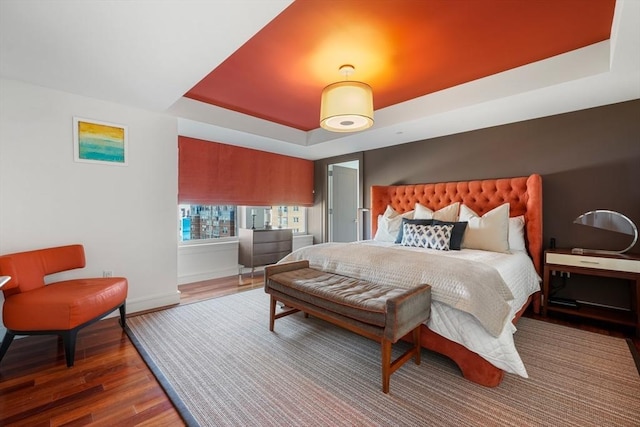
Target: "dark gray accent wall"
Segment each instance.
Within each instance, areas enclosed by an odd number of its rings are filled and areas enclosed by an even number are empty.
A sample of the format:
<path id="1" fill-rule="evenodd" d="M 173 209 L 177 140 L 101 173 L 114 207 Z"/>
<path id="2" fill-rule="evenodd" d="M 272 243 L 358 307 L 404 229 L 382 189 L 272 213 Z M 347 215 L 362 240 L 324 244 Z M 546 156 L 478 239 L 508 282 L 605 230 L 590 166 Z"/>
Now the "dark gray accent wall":
<path id="1" fill-rule="evenodd" d="M 555 237 L 558 247 L 578 247 L 604 249 L 621 249 L 631 242 L 631 237 L 573 224 L 573 220 L 582 213 L 596 209 L 608 209 L 622 212 L 640 226 L 640 99 L 622 103 L 484 129 L 364 152 L 362 163 L 364 190 L 364 207 L 370 204 L 370 185 L 381 185 L 442 182 L 522 176 L 537 173 L 543 176 L 544 240 L 547 245 L 551 237 Z M 326 184 L 320 172 L 327 163 L 326 159 L 316 162 L 316 199 L 325 192 Z M 631 251 L 640 254 L 640 242 Z M 320 236 L 316 236 L 316 242 L 321 241 Z M 367 231 L 365 238 L 371 237 Z"/>

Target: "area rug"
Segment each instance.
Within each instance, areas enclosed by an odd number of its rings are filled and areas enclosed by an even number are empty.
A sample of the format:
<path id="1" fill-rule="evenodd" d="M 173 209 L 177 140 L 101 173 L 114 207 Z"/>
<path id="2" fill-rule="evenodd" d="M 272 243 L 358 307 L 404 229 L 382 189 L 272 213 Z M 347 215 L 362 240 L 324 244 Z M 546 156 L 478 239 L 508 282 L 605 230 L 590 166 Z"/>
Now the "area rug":
<path id="1" fill-rule="evenodd" d="M 168 393 L 188 425 L 217 426 L 612 426 L 640 426 L 640 378 L 630 348 L 625 340 L 525 318 L 519 322 L 516 343 L 529 374 L 528 380 L 508 373 L 498 388 L 487 388 L 465 380 L 455 364 L 445 357 L 423 350 L 421 366 L 409 361 L 391 376 L 390 394 L 381 393 L 380 350 L 377 343 L 317 319 L 297 314 L 276 320 L 274 333 L 268 330 L 269 298 L 261 288 L 237 294 L 128 318 L 129 335 Z M 394 358 L 405 349 L 406 343 L 399 343 L 394 350 Z"/>

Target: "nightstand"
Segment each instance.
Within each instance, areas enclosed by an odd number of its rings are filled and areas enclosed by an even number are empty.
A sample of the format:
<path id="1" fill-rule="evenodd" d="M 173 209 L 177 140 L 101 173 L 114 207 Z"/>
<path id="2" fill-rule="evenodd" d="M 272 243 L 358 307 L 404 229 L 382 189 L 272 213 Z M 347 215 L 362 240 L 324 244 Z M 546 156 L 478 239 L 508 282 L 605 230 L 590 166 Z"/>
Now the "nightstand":
<path id="1" fill-rule="evenodd" d="M 636 335 L 640 337 L 640 257 L 633 255 L 611 255 L 587 253 L 583 254 L 573 254 L 570 249 L 555 249 L 545 251 L 544 275 L 543 280 L 543 315 L 546 316 L 548 312 L 557 312 L 594 319 L 635 327 Z M 551 275 L 554 272 L 582 274 L 580 275 L 606 277 L 629 280 L 631 310 L 627 311 L 614 310 L 594 305 L 551 303 L 549 299 Z"/>

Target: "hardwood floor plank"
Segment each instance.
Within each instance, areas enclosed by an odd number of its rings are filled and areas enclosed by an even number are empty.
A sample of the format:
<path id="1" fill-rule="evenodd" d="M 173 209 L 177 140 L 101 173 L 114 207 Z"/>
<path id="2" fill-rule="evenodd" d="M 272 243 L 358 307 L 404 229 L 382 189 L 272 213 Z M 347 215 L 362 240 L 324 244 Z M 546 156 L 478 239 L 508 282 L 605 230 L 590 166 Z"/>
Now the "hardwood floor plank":
<path id="1" fill-rule="evenodd" d="M 136 426 L 180 426 L 184 423 L 159 384 L 119 325 L 116 318 L 109 318 L 94 324 L 81 331 L 78 336 L 75 367 L 66 368 L 62 343 L 56 336 L 35 336 L 15 340 L 0 366 L 0 425 L 25 426 L 112 426 L 117 425 Z M 181 305 L 263 287 L 263 275 L 257 272 L 252 279 L 248 274 L 178 286 L 181 293 Z M 546 318 L 527 312 L 525 316 L 619 337 L 631 337 L 640 352 L 640 340 L 633 336 L 633 331 L 622 331 L 610 326 L 552 317 Z"/>
<path id="2" fill-rule="evenodd" d="M 90 425 L 93 421 L 93 417 L 89 414 L 82 417 L 74 419 L 68 421 L 60 424 L 58 420 L 52 420 L 51 424 L 67 427 L 78 427 Z"/>
<path id="3" fill-rule="evenodd" d="M 103 391 L 102 387 L 99 385 L 70 394 L 63 398 L 52 400 L 49 402 L 36 406 L 34 406 L 27 410 L 19 412 L 13 415 L 0 419 L 1 422 L 8 425 L 15 422 L 21 421 L 32 420 L 37 422 L 51 416 L 47 414 L 61 410 L 66 410 L 67 406 L 75 402 L 87 401 L 90 396 L 98 394 Z"/>

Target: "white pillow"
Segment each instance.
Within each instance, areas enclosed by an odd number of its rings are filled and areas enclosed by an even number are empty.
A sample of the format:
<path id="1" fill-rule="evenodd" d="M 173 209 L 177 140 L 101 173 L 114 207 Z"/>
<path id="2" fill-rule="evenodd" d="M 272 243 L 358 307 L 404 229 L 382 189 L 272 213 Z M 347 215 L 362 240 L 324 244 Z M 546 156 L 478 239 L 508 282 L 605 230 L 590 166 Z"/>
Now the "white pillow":
<path id="1" fill-rule="evenodd" d="M 509 204 L 505 203 L 486 213 L 481 217 L 472 210 L 463 204 L 460 209 L 459 221 L 468 223 L 462 243 L 462 248 L 477 249 L 498 252 L 508 253 L 509 251 Z"/>
<path id="2" fill-rule="evenodd" d="M 459 202 L 455 202 L 434 212 L 430 209 L 418 203 L 415 204 L 415 208 L 414 219 L 434 219 L 442 221 L 455 222 L 458 220 Z"/>
<path id="3" fill-rule="evenodd" d="M 388 205 L 384 214 L 378 216 L 378 228 L 374 237 L 374 241 L 389 242 L 394 243 L 398 235 L 401 226 L 402 226 L 402 218 L 412 219 L 413 217 L 414 211 L 407 212 L 401 215 Z"/>
<path id="4" fill-rule="evenodd" d="M 509 227 L 508 236 L 509 246 L 510 250 L 526 251 L 525 234 L 524 229 L 525 225 L 524 215 L 509 218 Z"/>
<path id="5" fill-rule="evenodd" d="M 453 225 L 433 225 L 411 224 L 405 223 L 403 232 L 402 245 L 428 248 L 432 249 L 448 251 L 450 248 L 449 246 Z"/>

